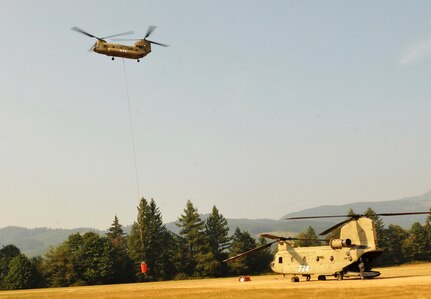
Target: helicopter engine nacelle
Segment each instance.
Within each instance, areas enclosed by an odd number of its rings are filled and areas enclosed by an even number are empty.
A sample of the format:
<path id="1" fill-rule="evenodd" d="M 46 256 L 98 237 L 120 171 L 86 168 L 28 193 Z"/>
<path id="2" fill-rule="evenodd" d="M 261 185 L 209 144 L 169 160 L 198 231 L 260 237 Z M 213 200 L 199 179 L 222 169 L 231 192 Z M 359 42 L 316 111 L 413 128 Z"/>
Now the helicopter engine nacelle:
<path id="1" fill-rule="evenodd" d="M 340 239 L 331 239 L 329 243 L 331 247 L 331 248 L 336 249 L 340 249 L 344 247 L 349 247 L 353 244 L 352 243 L 350 239 L 344 239 L 346 240 Z"/>

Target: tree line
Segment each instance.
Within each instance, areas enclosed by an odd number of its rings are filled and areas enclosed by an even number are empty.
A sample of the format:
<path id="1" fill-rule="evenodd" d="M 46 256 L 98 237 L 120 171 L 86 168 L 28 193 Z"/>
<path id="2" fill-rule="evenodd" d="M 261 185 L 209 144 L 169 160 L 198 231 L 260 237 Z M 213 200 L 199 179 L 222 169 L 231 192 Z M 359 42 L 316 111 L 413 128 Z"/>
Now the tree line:
<path id="1" fill-rule="evenodd" d="M 263 238 L 256 240 L 247 232 L 237 228 L 230 237 L 227 221 L 215 206 L 206 220 L 202 220 L 196 207 L 189 201 L 176 223 L 179 228 L 179 234 L 171 233 L 163 223 L 161 213 L 154 200 L 148 201 L 142 197 L 137 208 L 137 217 L 132 226 L 129 235 L 125 233 L 116 215 L 105 236 L 92 232 L 71 234 L 66 241 L 48 251 L 44 257 L 28 258 L 14 245 L 8 245 L 0 249 L 0 289 L 19 289 L 124 283 L 178 279 L 217 277 L 246 274 L 258 274 L 270 271 L 269 264 L 273 258 L 269 248 L 255 255 L 227 264 L 222 260 L 267 243 Z M 146 263 L 148 271 L 142 273 L 140 268 L 142 262 Z"/>
<path id="2" fill-rule="evenodd" d="M 148 201 L 142 197 L 137 208 L 138 213 L 129 233 L 125 233 L 116 215 L 105 236 L 93 232 L 71 234 L 66 241 L 48 251 L 44 257 L 28 258 L 14 245 L 8 245 L 0 249 L 0 289 L 18 289 L 125 283 L 164 280 L 230 276 L 233 275 L 258 274 L 270 271 L 269 265 L 273 258 L 273 254 L 269 248 L 226 264 L 224 259 L 266 244 L 265 238 L 254 239 L 248 232 L 237 229 L 230 237 L 227 221 L 215 206 L 206 220 L 202 220 L 196 207 L 189 201 L 176 223 L 179 228 L 179 234 L 170 233 L 163 223 L 161 213 L 154 200 Z M 370 207 L 364 214 L 374 220 L 378 241 L 378 246 L 385 251 L 378 261 L 378 265 L 383 266 L 392 265 L 415 261 L 431 261 L 431 214 L 427 219 L 425 224 L 414 223 L 408 231 L 397 225 L 389 225 L 386 229 L 381 218 Z M 313 228 L 309 226 L 307 230 L 298 235 L 297 246 L 312 246 L 321 245 Z M 140 268 L 142 262 L 146 263 L 148 271 L 142 273 Z M 327 238 L 338 238 L 339 231 L 335 230 Z M 353 210 L 349 210 L 348 215 L 354 215 Z"/>

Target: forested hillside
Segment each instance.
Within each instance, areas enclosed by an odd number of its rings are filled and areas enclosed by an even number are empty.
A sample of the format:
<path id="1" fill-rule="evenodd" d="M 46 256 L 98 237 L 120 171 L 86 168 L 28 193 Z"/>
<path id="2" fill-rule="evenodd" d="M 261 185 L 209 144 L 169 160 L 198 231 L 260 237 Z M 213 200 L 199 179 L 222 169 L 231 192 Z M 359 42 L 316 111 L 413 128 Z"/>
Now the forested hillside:
<path id="1" fill-rule="evenodd" d="M 333 219 L 327 219 L 296 221 L 286 221 L 285 217 L 344 214 L 350 209 L 356 212 L 365 211 L 369 206 L 378 213 L 397 212 L 427 211 L 431 206 L 431 191 L 422 195 L 398 200 L 370 202 L 361 202 L 343 205 L 333 206 L 323 206 L 290 213 L 282 217 L 278 220 L 268 219 L 226 219 L 229 230 L 229 234 L 232 235 L 237 227 L 253 236 L 263 232 L 284 232 L 295 233 L 305 231 L 310 224 L 319 233 L 337 222 Z M 93 231 L 99 234 L 103 235 L 105 231 L 89 228 L 62 229 L 60 228 L 53 229 L 49 228 L 37 228 L 31 229 L 11 226 L 0 229 L 0 247 L 9 244 L 15 244 L 25 254 L 30 257 L 39 256 L 45 254 L 50 246 L 55 246 L 66 240 L 68 236 L 74 233 L 82 233 Z M 399 225 L 405 229 L 407 229 L 415 222 L 423 223 L 427 217 L 423 215 L 413 215 L 415 216 L 393 217 L 388 217 L 384 218 L 385 225 Z M 179 229 L 175 222 L 170 222 L 165 225 L 168 230 L 176 234 L 179 234 Z M 124 226 L 124 233 L 129 233 L 132 225 L 128 225 Z M 209 214 L 200 214 L 201 218 L 205 220 Z M 274 210 L 274 215 L 278 212 Z"/>
<path id="2" fill-rule="evenodd" d="M 176 222 L 178 233 L 171 233 L 163 223 L 161 213 L 154 200 L 148 201 L 142 198 L 138 206 L 138 215 L 127 234 L 116 216 L 106 232 L 73 232 L 61 243 L 50 248 L 46 254 L 41 257 L 28 258 L 15 244 L 4 245 L 0 250 L 0 289 L 17 289 L 122 283 L 145 281 L 160 281 L 164 280 L 212 277 L 221 277 L 231 275 L 258 274 L 270 271 L 269 265 L 274 256 L 269 243 L 262 237 L 256 239 L 248 232 L 237 227 L 233 233 L 229 233 L 228 222 L 214 205 L 209 215 L 203 219 L 190 200 Z M 427 217 L 423 223 L 416 222 L 408 230 L 396 225 L 390 225 L 386 228 L 383 220 L 369 207 L 366 211 L 355 211 L 374 220 L 378 246 L 384 253 L 377 261 L 377 265 L 389 265 L 415 261 L 431 261 L 431 215 Z M 299 233 L 296 246 L 325 245 L 325 241 L 318 238 L 314 228 L 309 223 L 307 229 Z M 337 237 L 339 229 L 332 230 L 326 237 L 326 241 Z M 49 229 L 36 229 L 32 231 L 43 236 Z M 226 258 L 240 255 L 242 257 L 226 264 Z M 342 214 L 355 216 L 355 212 L 350 209 Z M 13 229 L 5 230 L 4 236 L 10 235 Z M 32 232 L 24 231 L 30 239 Z M 296 221 L 285 221 L 285 223 L 299 223 Z M 254 253 L 243 256 L 243 252 Z M 260 228 L 273 228 L 265 225 Z"/>

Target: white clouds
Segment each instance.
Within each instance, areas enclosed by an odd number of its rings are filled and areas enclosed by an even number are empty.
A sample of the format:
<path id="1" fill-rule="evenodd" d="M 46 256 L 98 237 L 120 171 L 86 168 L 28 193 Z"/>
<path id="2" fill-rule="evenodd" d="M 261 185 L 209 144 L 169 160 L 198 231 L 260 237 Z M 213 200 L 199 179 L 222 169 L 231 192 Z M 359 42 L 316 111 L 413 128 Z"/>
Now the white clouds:
<path id="1" fill-rule="evenodd" d="M 427 38 L 429 39 L 419 42 L 418 42 L 407 47 L 402 56 L 399 62 L 402 65 L 406 65 L 411 64 L 424 59 L 431 55 L 431 38 Z"/>

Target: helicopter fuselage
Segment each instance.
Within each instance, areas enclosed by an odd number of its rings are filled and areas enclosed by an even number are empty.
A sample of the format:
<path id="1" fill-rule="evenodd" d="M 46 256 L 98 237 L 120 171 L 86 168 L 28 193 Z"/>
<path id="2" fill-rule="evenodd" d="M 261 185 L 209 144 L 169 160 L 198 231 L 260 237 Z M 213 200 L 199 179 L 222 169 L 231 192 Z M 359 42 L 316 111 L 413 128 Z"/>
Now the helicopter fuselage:
<path id="1" fill-rule="evenodd" d="M 383 251 L 376 249 L 365 248 L 361 246 L 355 246 L 339 248 L 335 249 L 330 246 L 300 247 L 294 247 L 287 242 L 281 241 L 278 244 L 278 250 L 271 265 L 272 270 L 277 273 L 293 275 L 301 275 L 305 276 L 312 275 L 335 276 L 339 275 L 348 276 L 355 276 L 359 275 L 358 261 L 361 257 L 366 261 L 368 276 L 372 277 L 380 275 L 379 273 L 371 270 L 372 263 Z"/>
<path id="2" fill-rule="evenodd" d="M 283 240 L 277 241 L 278 249 L 271 264 L 272 270 L 277 273 L 293 275 L 299 275 L 306 276 L 308 280 L 313 275 L 318 275 L 318 278 L 324 280 L 328 276 L 335 276 L 341 279 L 348 276 L 359 276 L 359 259 L 362 258 L 365 265 L 365 277 L 373 278 L 381 274 L 375 271 L 371 271 L 375 259 L 382 254 L 383 251 L 377 248 L 375 230 L 373 220 L 363 217 L 358 219 L 350 221 L 341 228 L 340 239 L 332 239 L 328 246 L 300 247 L 294 247 L 292 242 Z"/>
<path id="3" fill-rule="evenodd" d="M 119 57 L 131 59 L 139 59 L 144 57 L 151 52 L 151 43 L 144 40 L 137 41 L 133 46 L 119 44 L 109 43 L 98 40 L 96 44 L 93 49 L 94 52 L 112 57 Z"/>

